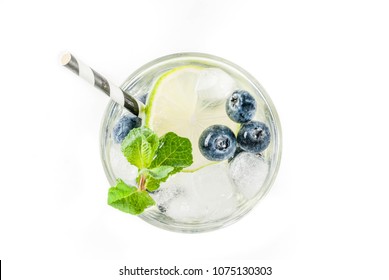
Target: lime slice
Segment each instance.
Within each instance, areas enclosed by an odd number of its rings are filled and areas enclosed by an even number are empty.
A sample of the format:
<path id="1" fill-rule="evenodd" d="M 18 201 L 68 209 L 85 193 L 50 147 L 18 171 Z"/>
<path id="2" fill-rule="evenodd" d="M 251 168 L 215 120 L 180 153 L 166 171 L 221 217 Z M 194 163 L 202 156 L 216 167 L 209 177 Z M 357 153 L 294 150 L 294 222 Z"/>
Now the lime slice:
<path id="1" fill-rule="evenodd" d="M 193 156 L 193 164 L 183 171 L 192 172 L 210 164 L 215 163 L 206 159 L 199 150 L 198 145 L 198 140 L 202 132 L 211 125 L 220 124 L 228 126 L 236 133 L 240 126 L 230 120 L 225 111 L 225 97 L 218 103 L 213 100 L 209 101 L 200 98 L 196 90 L 200 79 L 205 68 L 197 66 L 182 66 L 173 69 L 163 74 L 156 82 L 153 89 L 150 94 L 146 108 L 146 113 L 145 124 L 160 136 L 168 132 L 173 132 L 182 137 L 188 138 L 192 142 Z"/>

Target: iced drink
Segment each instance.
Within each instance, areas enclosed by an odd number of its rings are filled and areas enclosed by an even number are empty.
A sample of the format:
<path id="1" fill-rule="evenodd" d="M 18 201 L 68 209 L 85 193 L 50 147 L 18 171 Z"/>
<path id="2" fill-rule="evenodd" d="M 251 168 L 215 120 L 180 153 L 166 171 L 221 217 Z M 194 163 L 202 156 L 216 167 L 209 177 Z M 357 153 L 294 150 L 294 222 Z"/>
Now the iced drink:
<path id="1" fill-rule="evenodd" d="M 191 53 L 173 55 L 161 58 L 146 65 L 129 77 L 122 87 L 125 92 L 145 103 L 145 110 L 137 117 L 113 102 L 109 104 L 102 124 L 101 137 L 102 157 L 105 170 L 109 181 L 113 187 L 119 180 L 128 186 L 138 186 L 146 192 L 151 201 L 139 216 L 147 222 L 166 229 L 185 232 L 196 232 L 212 230 L 234 222 L 250 210 L 268 191 L 276 175 L 280 159 L 280 126 L 276 111 L 269 98 L 255 79 L 239 67 L 222 59 L 208 55 Z M 139 146 L 134 146 L 139 139 L 135 137 L 140 133 L 146 133 L 144 139 L 153 151 L 146 163 L 136 161 L 131 153 L 136 153 Z M 180 144 L 185 145 L 185 149 L 179 149 Z M 144 154 L 150 151 L 145 148 Z"/>

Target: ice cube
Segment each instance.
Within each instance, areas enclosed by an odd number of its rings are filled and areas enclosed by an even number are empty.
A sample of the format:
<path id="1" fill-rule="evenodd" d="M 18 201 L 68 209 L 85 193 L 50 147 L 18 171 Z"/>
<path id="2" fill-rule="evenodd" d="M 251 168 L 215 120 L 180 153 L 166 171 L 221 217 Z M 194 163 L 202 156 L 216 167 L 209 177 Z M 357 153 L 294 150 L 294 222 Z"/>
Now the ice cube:
<path id="1" fill-rule="evenodd" d="M 168 216 L 178 221 L 186 222 L 200 220 L 204 217 L 204 212 L 193 192 L 194 190 L 194 177 L 193 173 L 178 173 L 169 178 L 166 183 L 162 183 L 160 187 L 152 196 L 155 200 L 159 209 Z"/>
<path id="2" fill-rule="evenodd" d="M 205 220 L 209 221 L 218 219 L 226 216 L 232 213 L 237 208 L 236 189 L 228 174 L 228 162 L 222 162 L 212 165 L 206 166 L 198 171 L 194 180 L 195 184 L 194 194 L 195 194 L 204 214 Z"/>
<path id="3" fill-rule="evenodd" d="M 202 71 L 198 80 L 196 88 L 197 93 L 200 101 L 209 105 L 215 105 L 221 103 L 225 103 L 227 99 L 237 87 L 235 80 L 231 78 L 231 76 L 222 70 L 217 68 L 207 68 Z"/>
<path id="4" fill-rule="evenodd" d="M 135 185 L 136 182 L 137 172 L 138 171 L 136 167 L 130 164 L 124 156 L 121 151 L 121 145 L 119 144 L 112 144 L 110 151 L 110 156 L 111 166 L 113 170 L 113 172 L 116 178 L 120 178 L 121 179 L 127 184 L 131 185 Z"/>
<path id="5" fill-rule="evenodd" d="M 178 221 L 187 222 L 199 221 L 203 222 L 220 218 L 230 214 L 237 208 L 237 201 L 234 186 L 230 180 L 228 174 L 228 166 L 225 162 L 205 167 L 193 173 L 181 173 L 173 175 L 166 183 L 161 184 L 160 189 L 152 195 L 156 201 L 158 206 L 164 211 L 166 215 Z"/>
<path id="6" fill-rule="evenodd" d="M 196 187 L 194 191 L 197 198 L 205 214 L 205 220 L 214 220 L 225 217 L 229 215 L 236 210 L 237 206 L 236 188 L 235 187 L 229 176 L 228 164 L 226 161 L 211 165 L 203 168 L 198 171 L 195 180 Z"/>
<path id="7" fill-rule="evenodd" d="M 259 156 L 255 154 L 246 152 L 240 152 L 230 163 L 229 174 L 239 191 L 246 199 L 250 199 L 257 195 L 261 190 L 263 184 L 266 179 L 268 172 L 268 164 Z"/>
<path id="8" fill-rule="evenodd" d="M 189 173 L 179 173 L 170 177 L 166 182 L 162 182 L 159 188 L 155 191 L 150 193 L 150 194 L 157 204 L 157 206 L 161 206 L 163 209 L 167 208 L 167 204 L 171 202 L 171 200 L 183 195 L 183 193 L 185 190 L 184 185 L 186 180 L 193 181 L 190 180 L 191 174 Z"/>
<path id="9" fill-rule="evenodd" d="M 190 200 L 188 196 L 182 195 L 184 196 L 178 196 L 174 199 L 170 201 L 166 208 L 166 215 L 172 218 L 177 221 L 186 222 L 190 222 L 199 221 L 203 219 L 204 213 L 200 207 L 196 204 L 194 200 Z"/>
<path id="10" fill-rule="evenodd" d="M 228 175 L 228 166 L 226 162 L 222 162 L 217 164 L 207 166 L 199 170 L 194 178 L 195 186 L 194 192 L 200 201 L 208 206 L 212 204 L 218 204 L 222 200 L 227 200 L 233 196 L 235 190 L 231 181 Z"/>

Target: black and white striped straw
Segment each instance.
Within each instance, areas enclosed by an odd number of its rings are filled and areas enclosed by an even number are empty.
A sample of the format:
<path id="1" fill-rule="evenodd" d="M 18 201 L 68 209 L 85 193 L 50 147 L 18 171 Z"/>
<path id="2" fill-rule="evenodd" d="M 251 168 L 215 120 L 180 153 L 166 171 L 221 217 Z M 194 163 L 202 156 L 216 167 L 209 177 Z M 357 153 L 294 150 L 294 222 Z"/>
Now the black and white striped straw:
<path id="1" fill-rule="evenodd" d="M 138 117 L 143 110 L 144 104 L 138 100 L 131 96 L 109 81 L 101 75 L 78 59 L 76 59 L 73 55 L 69 53 L 62 54 L 61 61 L 62 65 L 69 69 L 92 85 L 98 88 L 108 95 L 111 99 L 120 105 L 124 107 Z"/>

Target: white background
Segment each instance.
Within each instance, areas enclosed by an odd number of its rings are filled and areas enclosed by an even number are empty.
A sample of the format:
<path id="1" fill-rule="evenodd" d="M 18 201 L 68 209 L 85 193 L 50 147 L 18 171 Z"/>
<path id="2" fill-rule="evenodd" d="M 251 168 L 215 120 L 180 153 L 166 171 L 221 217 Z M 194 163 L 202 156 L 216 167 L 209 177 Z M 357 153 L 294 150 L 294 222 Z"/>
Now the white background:
<path id="1" fill-rule="evenodd" d="M 387 1 L 227 1 L 190 0 L 186 1 L 15 1 L 1 0 L 0 5 L 0 119 L 1 123 L 0 240 L 0 257 L 3 261 L 3 274 L 9 279 L 62 279 L 75 278 L 116 279 L 116 268 L 125 264 L 132 265 L 189 263 L 195 260 L 212 264 L 225 261 L 273 265 L 284 279 L 338 279 L 342 277 L 388 279 L 389 273 L 384 266 L 389 260 L 388 224 L 389 168 L 389 49 L 388 30 L 389 22 Z M 150 226 L 137 218 L 126 215 L 106 205 L 107 183 L 99 157 L 99 125 L 108 100 L 105 96 L 58 64 L 58 54 L 67 49 L 119 85 L 131 72 L 150 60 L 167 54 L 185 51 L 196 51 L 214 54 L 235 62 L 256 77 L 269 93 L 280 115 L 284 137 L 282 165 L 277 179 L 269 195 L 250 213 L 236 224 L 215 232 L 192 235 L 172 233 Z"/>

